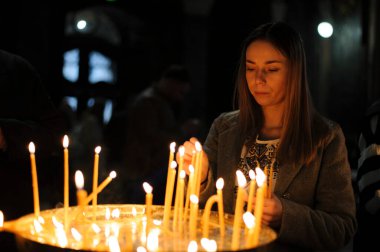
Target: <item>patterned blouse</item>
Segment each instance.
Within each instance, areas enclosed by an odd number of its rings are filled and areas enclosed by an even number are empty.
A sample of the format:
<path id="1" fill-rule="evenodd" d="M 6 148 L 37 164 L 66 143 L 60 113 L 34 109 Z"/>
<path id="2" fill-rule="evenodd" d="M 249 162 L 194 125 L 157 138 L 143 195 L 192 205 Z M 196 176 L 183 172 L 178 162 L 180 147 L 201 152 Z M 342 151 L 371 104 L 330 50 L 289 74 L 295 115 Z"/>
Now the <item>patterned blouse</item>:
<path id="1" fill-rule="evenodd" d="M 255 171 L 255 169 L 257 166 L 261 168 L 265 174 L 269 177 L 270 173 L 270 169 L 272 162 L 274 162 L 273 166 L 272 185 L 272 192 L 274 190 L 279 170 L 279 164 L 275 159 L 277 150 L 279 143 L 279 139 L 269 140 L 261 140 L 257 137 L 254 142 L 252 138 L 248 138 L 245 143 L 242 149 L 239 163 L 238 168 L 242 171 L 245 176 L 247 181 L 246 189 L 248 193 L 250 179 L 249 174 L 249 170 L 251 169 Z M 235 183 L 235 198 L 238 186 L 237 181 Z M 269 185 L 269 179 L 267 179 L 267 185 Z"/>

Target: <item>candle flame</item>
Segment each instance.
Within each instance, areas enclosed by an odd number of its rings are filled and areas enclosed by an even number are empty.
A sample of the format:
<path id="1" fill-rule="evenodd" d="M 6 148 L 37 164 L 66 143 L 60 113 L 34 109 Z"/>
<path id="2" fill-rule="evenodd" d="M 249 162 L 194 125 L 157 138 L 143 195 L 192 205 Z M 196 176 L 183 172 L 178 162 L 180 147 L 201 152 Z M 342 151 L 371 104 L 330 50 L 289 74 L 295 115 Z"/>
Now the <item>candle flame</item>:
<path id="1" fill-rule="evenodd" d="M 191 194 L 190 197 L 190 199 L 191 203 L 196 204 L 198 204 L 199 200 L 197 196 L 195 194 Z"/>
<path id="2" fill-rule="evenodd" d="M 111 252 L 117 252 L 121 251 L 119 243 L 117 237 L 113 236 L 110 236 L 108 240 L 109 242 L 109 247 Z"/>
<path id="3" fill-rule="evenodd" d="M 120 216 L 120 211 L 117 207 L 116 209 L 112 210 L 111 214 L 112 218 L 119 218 Z"/>
<path id="4" fill-rule="evenodd" d="M 245 187 L 246 183 L 247 183 L 246 180 L 245 176 L 244 175 L 241 170 L 237 170 L 236 173 L 239 187 Z"/>
<path id="5" fill-rule="evenodd" d="M 35 146 L 33 142 L 30 142 L 29 145 L 29 152 L 32 154 L 36 153 L 35 152 Z"/>
<path id="6" fill-rule="evenodd" d="M 132 215 L 134 218 L 137 214 L 137 211 L 135 207 L 133 207 L 132 210 Z"/>
<path id="7" fill-rule="evenodd" d="M 79 242 L 80 241 L 82 240 L 82 236 L 77 229 L 73 228 L 71 228 L 71 233 L 74 239 Z"/>
<path id="8" fill-rule="evenodd" d="M 188 167 L 190 173 L 194 173 L 194 166 L 190 164 Z"/>
<path id="9" fill-rule="evenodd" d="M 146 193 L 152 193 L 153 188 L 149 183 L 145 182 L 143 183 L 143 187 Z"/>
<path id="10" fill-rule="evenodd" d="M 215 240 L 210 240 L 207 238 L 202 238 L 201 240 L 201 244 L 203 248 L 207 251 L 216 251 L 217 249 L 217 245 Z"/>
<path id="11" fill-rule="evenodd" d="M 260 168 L 256 168 L 256 178 L 257 184 L 260 188 L 264 183 L 264 182 L 266 179 L 266 177 L 264 173 Z"/>
<path id="12" fill-rule="evenodd" d="M 219 190 L 223 189 L 224 185 L 224 181 L 223 178 L 219 178 L 216 183 L 216 188 Z"/>
<path id="13" fill-rule="evenodd" d="M 4 223 L 4 215 L 2 211 L 0 211 L 0 227 L 3 227 Z"/>
<path id="14" fill-rule="evenodd" d="M 202 151 L 202 147 L 199 141 L 196 141 L 195 143 L 195 147 L 197 152 L 201 152 Z"/>
<path id="15" fill-rule="evenodd" d="M 36 219 L 34 219 L 33 223 L 34 221 L 34 228 L 36 232 L 36 233 L 40 233 L 43 229 L 43 228 L 40 222 Z"/>
<path id="16" fill-rule="evenodd" d="M 64 148 L 68 148 L 69 142 L 68 136 L 66 135 L 64 135 L 63 142 L 63 146 Z"/>
<path id="17" fill-rule="evenodd" d="M 83 173 L 79 170 L 78 169 L 75 173 L 75 182 L 77 189 L 83 189 L 84 185 L 84 178 Z"/>
<path id="18" fill-rule="evenodd" d="M 95 233 L 99 233 L 101 230 L 101 229 L 96 223 L 92 223 L 91 228 L 92 226 L 92 228 Z"/>
<path id="19" fill-rule="evenodd" d="M 181 157 L 184 156 L 185 151 L 185 147 L 182 145 L 181 145 L 178 150 L 179 154 Z"/>
<path id="20" fill-rule="evenodd" d="M 180 178 L 183 179 L 186 177 L 186 172 L 183 170 L 181 170 L 180 173 Z"/>
<path id="21" fill-rule="evenodd" d="M 177 162 L 173 160 L 173 162 L 172 160 L 170 166 L 173 170 L 174 169 L 177 167 Z"/>
<path id="22" fill-rule="evenodd" d="M 170 145 L 170 152 L 174 153 L 175 151 L 176 143 L 174 142 L 173 141 Z"/>
<path id="23" fill-rule="evenodd" d="M 111 212 L 109 208 L 107 206 L 105 216 L 106 220 L 109 220 L 111 216 Z"/>
<path id="24" fill-rule="evenodd" d="M 99 146 L 98 145 L 95 149 L 95 153 L 98 154 L 101 152 L 101 147 Z"/>
<path id="25" fill-rule="evenodd" d="M 147 251 L 145 247 L 141 246 L 137 247 L 136 251 L 139 252 L 146 252 Z"/>
<path id="26" fill-rule="evenodd" d="M 193 240 L 189 242 L 187 251 L 190 252 L 196 252 L 198 250 L 198 246 L 196 241 Z"/>
<path id="27" fill-rule="evenodd" d="M 249 176 L 251 180 L 254 180 L 256 176 L 254 171 L 251 169 L 249 171 Z"/>
<path id="28" fill-rule="evenodd" d="M 149 232 L 147 240 L 147 247 L 149 251 L 157 251 L 157 250 L 159 246 L 159 240 L 158 235 L 159 237 L 159 231 L 157 229 L 153 229 Z"/>
<path id="29" fill-rule="evenodd" d="M 110 176 L 113 180 L 117 175 L 118 174 L 114 171 L 111 171 L 109 175 L 109 178 Z"/>
<path id="30" fill-rule="evenodd" d="M 58 221 L 55 216 L 52 216 L 52 221 L 54 225 L 57 229 L 63 229 L 64 225 L 63 227 L 63 224 Z"/>
<path id="31" fill-rule="evenodd" d="M 250 229 L 254 226 L 255 222 L 255 217 L 252 213 L 247 211 L 243 215 L 243 220 L 247 227 Z"/>

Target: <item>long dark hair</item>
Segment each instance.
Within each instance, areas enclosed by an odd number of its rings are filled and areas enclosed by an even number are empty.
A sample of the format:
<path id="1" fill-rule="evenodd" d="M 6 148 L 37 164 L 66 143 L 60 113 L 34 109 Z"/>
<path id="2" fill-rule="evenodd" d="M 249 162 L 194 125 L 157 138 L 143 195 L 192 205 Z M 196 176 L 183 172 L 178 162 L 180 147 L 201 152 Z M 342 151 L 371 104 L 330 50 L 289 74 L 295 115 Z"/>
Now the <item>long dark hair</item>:
<path id="1" fill-rule="evenodd" d="M 277 155 L 277 159 L 282 163 L 308 163 L 314 156 L 315 152 L 315 148 L 312 130 L 312 124 L 313 116 L 315 112 L 312 103 L 308 85 L 306 66 L 306 59 L 302 39 L 298 32 L 284 22 L 276 22 L 262 25 L 255 29 L 244 41 L 235 85 L 235 91 L 234 104 L 240 111 L 240 121 L 242 128 L 243 134 L 254 137 L 258 134 L 264 123 L 264 118 L 261 107 L 255 100 L 249 90 L 245 75 L 246 71 L 246 50 L 251 43 L 257 40 L 263 40 L 269 42 L 275 47 L 288 59 L 289 65 L 289 70 L 286 88 L 285 109 L 283 117 L 283 128 Z"/>

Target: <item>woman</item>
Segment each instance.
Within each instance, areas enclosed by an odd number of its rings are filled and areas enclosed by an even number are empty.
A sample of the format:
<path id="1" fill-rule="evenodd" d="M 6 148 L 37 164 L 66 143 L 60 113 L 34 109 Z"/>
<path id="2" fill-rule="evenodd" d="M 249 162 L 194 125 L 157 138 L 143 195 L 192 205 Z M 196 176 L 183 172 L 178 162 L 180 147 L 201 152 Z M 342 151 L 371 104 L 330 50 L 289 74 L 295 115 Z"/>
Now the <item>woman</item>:
<path id="1" fill-rule="evenodd" d="M 255 30 L 244 41 L 236 82 L 235 100 L 239 110 L 222 114 L 214 121 L 204 144 L 204 157 L 202 171 L 201 199 L 206 200 L 215 192 L 215 180 L 220 177 L 225 179 L 224 196 L 224 207 L 227 212 L 233 213 L 235 204 L 236 169 L 240 169 L 246 174 L 258 164 L 263 168 L 273 163 L 275 175 L 273 181 L 275 185 L 272 191 L 272 197 L 264 201 L 263 216 L 263 223 L 271 227 L 278 232 L 277 242 L 300 248 L 322 250 L 338 249 L 346 245 L 351 239 L 356 231 L 355 208 L 355 201 L 351 181 L 351 172 L 348 161 L 344 136 L 338 124 L 319 115 L 313 107 L 309 93 L 306 72 L 306 63 L 302 39 L 294 29 L 282 22 L 264 24 Z M 192 138 L 184 144 L 186 151 L 184 158 L 185 166 L 190 163 L 196 139 Z"/>

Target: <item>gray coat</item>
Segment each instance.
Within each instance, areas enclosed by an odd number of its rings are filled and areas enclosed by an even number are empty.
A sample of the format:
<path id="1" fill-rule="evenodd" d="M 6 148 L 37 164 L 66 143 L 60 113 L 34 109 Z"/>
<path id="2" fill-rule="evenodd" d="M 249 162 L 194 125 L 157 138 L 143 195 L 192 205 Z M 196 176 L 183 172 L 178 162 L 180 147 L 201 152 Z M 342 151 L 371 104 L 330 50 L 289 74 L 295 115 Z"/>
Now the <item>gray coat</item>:
<path id="1" fill-rule="evenodd" d="M 274 192 L 282 202 L 283 210 L 282 222 L 278 234 L 277 242 L 308 249 L 324 250 L 341 248 L 351 240 L 356 230 L 357 224 L 355 216 L 355 199 L 351 182 L 351 170 L 349 165 L 343 132 L 338 124 L 325 119 L 319 121 L 326 125 L 315 125 L 316 129 L 320 126 L 327 126 L 330 130 L 318 151 L 316 157 L 309 166 L 301 165 L 294 166 L 284 165 L 280 167 L 279 175 Z M 235 174 L 245 137 L 239 134 L 238 111 L 221 114 L 213 123 L 203 147 L 208 156 L 210 168 L 209 177 L 206 187 L 201 194 L 201 205 L 215 192 L 215 180 L 220 177 L 224 178 L 225 184 L 223 191 L 224 199 L 224 208 L 226 212 L 233 213 L 235 205 L 234 198 L 234 187 L 236 178 Z"/>

